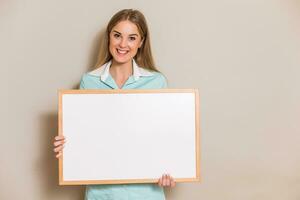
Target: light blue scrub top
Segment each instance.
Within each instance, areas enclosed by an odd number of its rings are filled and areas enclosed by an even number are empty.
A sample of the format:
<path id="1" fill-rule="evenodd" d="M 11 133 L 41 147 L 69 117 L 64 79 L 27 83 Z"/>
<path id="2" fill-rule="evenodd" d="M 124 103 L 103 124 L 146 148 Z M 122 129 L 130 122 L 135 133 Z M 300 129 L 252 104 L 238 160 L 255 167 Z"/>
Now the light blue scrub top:
<path id="1" fill-rule="evenodd" d="M 165 200 L 163 188 L 160 187 L 156 184 L 119 184 L 115 185 L 88 185 L 86 188 L 85 200 Z M 149 71 L 142 68 L 137 65 L 133 59 L 133 75 L 128 78 L 128 79 L 121 89 L 158 89 L 167 87 L 167 83 L 165 77 L 161 73 Z M 110 61 L 99 68 L 91 72 L 84 74 L 81 80 L 80 85 L 80 89 L 118 89 L 118 87 L 111 75 L 109 74 L 109 70 L 111 63 Z"/>

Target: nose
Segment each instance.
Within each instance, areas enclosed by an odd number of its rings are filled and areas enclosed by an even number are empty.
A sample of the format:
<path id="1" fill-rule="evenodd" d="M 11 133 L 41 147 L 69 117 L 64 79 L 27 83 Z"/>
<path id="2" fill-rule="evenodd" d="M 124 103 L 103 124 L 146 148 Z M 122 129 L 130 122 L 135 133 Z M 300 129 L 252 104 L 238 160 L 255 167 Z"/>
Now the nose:
<path id="1" fill-rule="evenodd" d="M 125 38 L 121 38 L 123 39 L 121 40 L 119 45 L 120 45 L 121 48 L 123 48 L 127 46 L 127 42 Z"/>

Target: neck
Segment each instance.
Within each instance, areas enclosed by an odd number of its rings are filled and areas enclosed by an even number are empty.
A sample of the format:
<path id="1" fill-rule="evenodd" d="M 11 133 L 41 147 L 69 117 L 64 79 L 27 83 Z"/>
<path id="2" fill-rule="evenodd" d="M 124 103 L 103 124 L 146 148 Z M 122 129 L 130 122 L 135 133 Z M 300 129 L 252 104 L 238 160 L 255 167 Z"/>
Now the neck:
<path id="1" fill-rule="evenodd" d="M 122 64 L 118 63 L 113 60 L 112 59 L 112 63 L 109 70 L 111 75 L 120 88 L 133 73 L 132 64 L 132 62 L 130 62 Z"/>

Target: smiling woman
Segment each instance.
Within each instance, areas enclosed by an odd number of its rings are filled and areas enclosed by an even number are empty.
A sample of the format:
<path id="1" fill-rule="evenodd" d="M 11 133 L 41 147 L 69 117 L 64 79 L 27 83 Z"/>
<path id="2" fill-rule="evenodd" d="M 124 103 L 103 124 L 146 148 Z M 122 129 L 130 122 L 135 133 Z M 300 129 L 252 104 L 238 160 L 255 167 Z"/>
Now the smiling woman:
<path id="1" fill-rule="evenodd" d="M 119 88 L 122 88 L 127 79 L 128 75 L 132 74 L 132 60 L 136 55 L 139 49 L 143 43 L 143 39 L 138 30 L 136 25 L 128 20 L 119 22 L 117 25 L 115 25 L 109 35 L 109 51 L 113 58 L 112 63 L 112 67 L 110 68 L 110 72 Z M 124 69 L 123 72 L 118 73 L 118 69 Z M 115 67 L 117 66 L 123 66 L 121 68 Z"/>
<path id="2" fill-rule="evenodd" d="M 113 58 L 116 63 L 121 64 L 130 62 L 137 53 L 138 49 L 142 46 L 143 41 L 141 36 L 138 31 L 137 26 L 131 22 L 127 20 L 126 21 L 122 21 L 117 24 L 113 29 L 110 34 L 110 39 L 109 50 L 111 53 Z"/>
<path id="3" fill-rule="evenodd" d="M 100 50 L 104 57 L 100 57 L 96 65 L 96 69 L 83 75 L 80 85 L 80 89 L 158 89 L 167 87 L 167 83 L 165 78 L 155 67 L 151 51 L 149 33 L 146 21 L 144 15 L 139 11 L 130 9 L 126 9 L 120 11 L 113 16 L 107 26 L 105 38 L 105 47 Z M 157 180 L 157 184 L 103 185 L 95 185 L 87 186 L 86 193 L 86 200 L 120 200 L 124 199 L 137 200 L 145 199 L 152 200 L 165 200 L 163 187 L 174 187 L 175 183 L 172 177 L 168 174 L 164 174 Z M 54 144 L 54 150 L 57 154 L 56 157 L 61 157 L 66 142 L 64 136 L 56 136 Z"/>
<path id="4" fill-rule="evenodd" d="M 105 40 L 105 46 L 108 47 L 111 40 L 111 36 L 114 32 L 113 31 L 117 28 L 118 24 L 122 23 L 126 21 L 132 25 L 131 27 L 121 26 L 124 28 L 131 28 L 131 30 L 123 30 L 130 34 L 136 34 L 132 36 L 136 38 L 128 38 L 131 39 L 140 39 L 141 43 L 138 50 L 134 56 L 134 58 L 138 65 L 144 68 L 149 69 L 155 71 L 159 71 L 155 67 L 154 60 L 152 56 L 150 41 L 150 36 L 146 20 L 144 16 L 140 11 L 136 10 L 129 9 L 125 9 L 118 12 L 112 17 L 108 24 L 106 29 Z M 96 66 L 100 66 L 106 63 L 112 59 L 111 48 L 105 48 L 100 50 L 104 55 L 104 59 L 103 57 L 99 57 Z M 118 36 L 122 36 L 119 32 Z"/>

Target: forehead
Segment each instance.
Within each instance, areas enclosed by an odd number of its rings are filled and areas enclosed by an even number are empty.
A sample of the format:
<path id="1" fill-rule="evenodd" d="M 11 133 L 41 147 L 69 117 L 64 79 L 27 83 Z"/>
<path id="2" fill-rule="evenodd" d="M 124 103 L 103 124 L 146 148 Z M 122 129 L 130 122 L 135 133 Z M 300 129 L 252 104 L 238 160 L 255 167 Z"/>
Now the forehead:
<path id="1" fill-rule="evenodd" d="M 138 27 L 133 23 L 131 21 L 125 20 L 126 21 L 121 21 L 116 24 L 112 29 L 112 31 L 116 31 L 120 32 L 120 33 L 125 35 L 136 34 L 140 35 L 138 29 Z"/>

